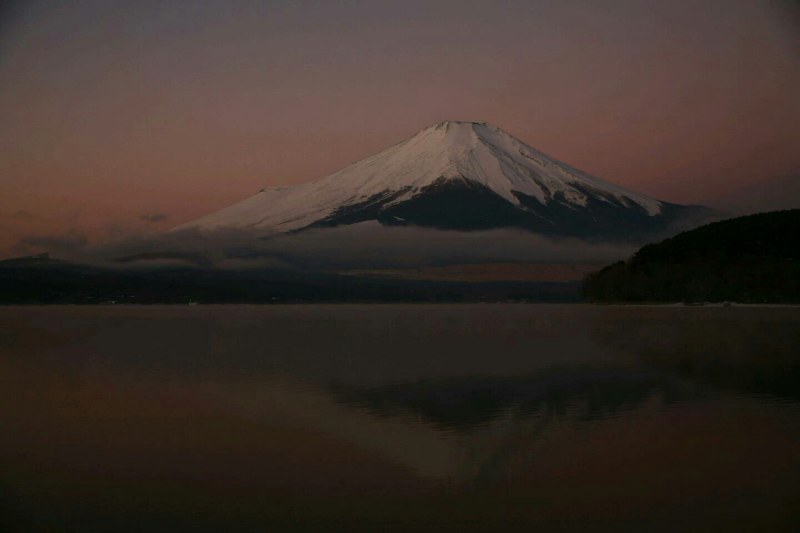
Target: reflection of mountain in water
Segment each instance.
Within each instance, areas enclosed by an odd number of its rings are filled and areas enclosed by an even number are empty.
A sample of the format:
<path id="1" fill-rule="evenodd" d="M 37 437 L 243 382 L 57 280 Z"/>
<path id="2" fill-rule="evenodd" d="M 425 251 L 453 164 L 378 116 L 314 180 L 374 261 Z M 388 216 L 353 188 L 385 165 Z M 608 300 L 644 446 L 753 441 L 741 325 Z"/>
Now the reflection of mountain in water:
<path id="1" fill-rule="evenodd" d="M 490 424 L 493 420 L 503 417 L 526 418 L 534 415 L 550 418 L 564 417 L 577 406 L 579 410 L 574 416 L 581 421 L 599 420 L 635 409 L 657 394 L 666 404 L 698 397 L 698 392 L 660 373 L 636 368 L 595 366 L 586 368 L 582 367 L 552 368 L 529 376 L 508 378 L 496 377 L 477 377 L 423 380 L 415 383 L 400 383 L 368 388 L 333 386 L 333 393 L 344 402 L 367 409 L 373 413 L 385 417 L 417 416 L 441 429 L 465 431 Z"/>
<path id="2" fill-rule="evenodd" d="M 50 394 L 73 382 L 74 391 L 58 392 L 58 405 L 84 400 L 89 413 L 118 396 L 126 406 L 153 401 L 155 391 L 168 391 L 164 399 L 156 396 L 161 410 L 173 402 L 177 421 L 190 412 L 213 418 L 248 421 L 279 436 L 287 429 L 342 443 L 405 468 L 424 479 L 456 484 L 490 484 L 548 464 L 556 451 L 604 428 L 626 426 L 639 436 L 650 420 L 661 418 L 667 428 L 674 420 L 664 405 L 703 406 L 703 399 L 746 395 L 750 390 L 796 398 L 800 336 L 797 309 L 546 306 L 337 307 L 220 307 L 187 308 L 31 308 L 9 310 L 4 325 L 17 336 L 3 348 L 6 375 L 31 367 L 31 382 Z M 743 398 L 758 409 L 776 402 Z M 40 327 L 47 316 L 58 331 Z M 261 463 L 270 459 L 255 452 L 251 460 Z M 86 396 L 96 386 L 102 393 Z"/>
<path id="3" fill-rule="evenodd" d="M 434 379 L 369 387 L 334 385 L 329 388 L 333 399 L 343 407 L 363 413 L 371 426 L 378 424 L 401 424 L 415 432 L 424 431 L 436 440 L 446 442 L 454 461 L 436 477 L 452 482 L 484 485 L 515 477 L 517 472 L 544 459 L 549 434 L 573 434 L 598 422 L 644 409 L 649 405 L 670 404 L 698 400 L 704 396 L 703 391 L 667 374 L 638 366 L 590 364 L 548 368 L 522 377 L 476 377 Z"/>

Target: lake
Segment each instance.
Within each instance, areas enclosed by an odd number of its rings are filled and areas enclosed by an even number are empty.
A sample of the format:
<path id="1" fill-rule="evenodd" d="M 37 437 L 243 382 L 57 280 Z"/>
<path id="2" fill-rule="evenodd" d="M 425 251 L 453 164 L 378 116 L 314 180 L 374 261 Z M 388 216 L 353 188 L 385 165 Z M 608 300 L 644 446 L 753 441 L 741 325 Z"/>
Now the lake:
<path id="1" fill-rule="evenodd" d="M 703 307 L 480 304 L 476 305 L 98 306 L 0 307 L 0 523 L 6 531 L 158 531 L 409 530 L 798 531 L 800 521 L 800 307 Z"/>

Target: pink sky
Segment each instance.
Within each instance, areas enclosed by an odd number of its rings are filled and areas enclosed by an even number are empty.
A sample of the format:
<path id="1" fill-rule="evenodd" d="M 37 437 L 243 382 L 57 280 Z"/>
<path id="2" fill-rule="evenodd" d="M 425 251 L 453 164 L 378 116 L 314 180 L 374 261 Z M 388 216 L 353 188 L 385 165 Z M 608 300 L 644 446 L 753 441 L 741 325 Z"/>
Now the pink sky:
<path id="1" fill-rule="evenodd" d="M 444 119 L 489 121 L 549 154 L 597 176 L 671 202 L 743 205 L 758 183 L 780 188 L 800 177 L 800 41 L 795 14 L 770 1 L 644 2 L 628 1 L 380 2 L 313 3 L 188 1 L 119 3 L 82 0 L 71 3 L 32 1 L 0 13 L 0 219 L 0 257 L 23 251 L 20 240 L 50 237 L 101 242 L 130 235 L 163 230 L 246 197 L 265 186 L 294 184 L 318 178 L 414 134 L 417 130 Z M 797 186 L 785 201 L 800 207 Z"/>

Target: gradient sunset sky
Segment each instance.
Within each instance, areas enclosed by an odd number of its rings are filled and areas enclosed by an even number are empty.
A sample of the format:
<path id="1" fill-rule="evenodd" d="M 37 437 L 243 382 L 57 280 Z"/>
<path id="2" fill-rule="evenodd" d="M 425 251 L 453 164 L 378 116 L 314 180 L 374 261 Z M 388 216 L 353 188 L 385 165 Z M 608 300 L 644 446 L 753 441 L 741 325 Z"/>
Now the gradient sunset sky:
<path id="1" fill-rule="evenodd" d="M 579 1 L 232 1 L 78 0 L 5 2 L 0 18 L 0 258 L 63 242 L 75 246 L 163 230 L 252 195 L 263 187 L 294 184 L 319 178 L 445 119 L 489 121 L 546 153 L 597 176 L 667 201 L 749 209 L 800 206 L 800 37 L 797 11 L 787 2 L 759 0 Z"/>

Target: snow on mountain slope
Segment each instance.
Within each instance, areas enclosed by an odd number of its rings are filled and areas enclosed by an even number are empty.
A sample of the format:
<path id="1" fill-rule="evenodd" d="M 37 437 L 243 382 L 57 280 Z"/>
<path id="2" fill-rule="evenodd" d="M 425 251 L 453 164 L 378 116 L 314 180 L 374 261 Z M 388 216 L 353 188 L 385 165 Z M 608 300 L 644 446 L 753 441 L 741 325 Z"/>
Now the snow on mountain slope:
<path id="1" fill-rule="evenodd" d="M 667 204 L 591 176 L 545 155 L 498 128 L 486 123 L 446 121 L 422 130 L 413 137 L 318 180 L 296 186 L 264 189 L 252 197 L 175 229 L 251 228 L 273 232 L 287 232 L 314 226 L 347 224 L 373 219 L 385 224 L 411 224 L 474 230 L 474 224 L 460 227 L 457 220 L 438 221 L 436 211 L 452 209 L 455 219 L 462 211 L 470 221 L 479 215 L 478 228 L 520 226 L 535 230 L 544 228 L 556 232 L 565 219 L 572 224 L 578 219 L 570 215 L 582 213 L 587 223 L 608 216 L 606 211 L 631 211 L 640 219 L 664 217 Z"/>

